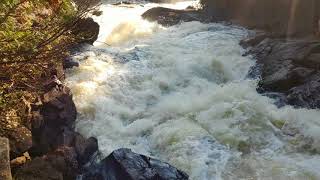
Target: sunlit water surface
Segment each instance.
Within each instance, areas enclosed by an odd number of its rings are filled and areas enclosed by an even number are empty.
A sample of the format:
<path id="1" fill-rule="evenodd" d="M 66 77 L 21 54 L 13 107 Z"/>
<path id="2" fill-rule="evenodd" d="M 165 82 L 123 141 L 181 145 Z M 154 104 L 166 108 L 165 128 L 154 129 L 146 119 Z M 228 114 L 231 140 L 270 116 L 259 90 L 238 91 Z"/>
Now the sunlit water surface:
<path id="1" fill-rule="evenodd" d="M 279 109 L 273 104 L 273 100 L 256 93 L 257 81 L 245 77 L 255 62 L 248 57 L 242 57 L 243 50 L 237 43 L 249 33 L 245 29 L 219 24 L 204 24 L 197 22 L 182 23 L 168 28 L 142 20 L 139 15 L 158 4 L 131 5 L 126 7 L 120 7 L 104 4 L 101 8 L 103 15 L 94 19 L 100 24 L 100 34 L 95 47 L 75 56 L 81 63 L 80 67 L 68 71 L 67 85 L 72 89 L 79 116 L 76 126 L 78 131 L 87 136 L 98 137 L 100 150 L 106 155 L 118 148 L 124 147 L 133 149 L 133 151 L 151 156 L 166 161 L 187 172 L 192 180 L 239 179 L 285 180 L 289 179 L 304 180 L 320 179 L 320 159 L 319 153 L 320 128 L 320 112 L 316 110 L 294 109 L 288 106 Z M 165 4 L 160 6 L 182 9 L 195 2 L 182 2 L 175 4 Z"/>

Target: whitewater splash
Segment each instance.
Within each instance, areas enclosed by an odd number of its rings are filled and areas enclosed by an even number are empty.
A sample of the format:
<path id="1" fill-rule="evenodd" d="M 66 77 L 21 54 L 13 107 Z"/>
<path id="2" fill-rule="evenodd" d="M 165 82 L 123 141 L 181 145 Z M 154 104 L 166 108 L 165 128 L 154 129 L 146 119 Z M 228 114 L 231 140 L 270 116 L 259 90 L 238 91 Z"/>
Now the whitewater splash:
<path id="1" fill-rule="evenodd" d="M 257 80 L 246 79 L 247 72 L 255 62 L 247 57 L 242 57 L 243 49 L 238 45 L 239 41 L 247 35 L 247 30 L 238 27 L 226 26 L 219 24 L 204 24 L 197 22 L 188 22 L 168 28 L 142 20 L 139 15 L 158 4 L 146 4 L 129 7 L 118 7 L 107 5 L 102 6 L 103 16 L 95 19 L 101 26 L 101 32 L 95 47 L 74 57 L 82 62 L 80 66 L 68 72 L 67 84 L 71 87 L 80 116 L 76 126 L 78 131 L 87 136 L 98 137 L 100 149 L 105 155 L 120 147 L 132 148 L 135 152 L 149 155 L 168 162 L 187 172 L 192 180 L 247 179 L 283 180 L 290 179 L 302 180 L 320 179 L 320 159 L 319 153 L 320 128 L 320 112 L 316 110 L 297 109 L 287 106 L 279 109 L 273 104 L 273 100 L 256 93 Z M 176 8 L 186 8 L 190 2 L 185 2 L 164 6 Z"/>

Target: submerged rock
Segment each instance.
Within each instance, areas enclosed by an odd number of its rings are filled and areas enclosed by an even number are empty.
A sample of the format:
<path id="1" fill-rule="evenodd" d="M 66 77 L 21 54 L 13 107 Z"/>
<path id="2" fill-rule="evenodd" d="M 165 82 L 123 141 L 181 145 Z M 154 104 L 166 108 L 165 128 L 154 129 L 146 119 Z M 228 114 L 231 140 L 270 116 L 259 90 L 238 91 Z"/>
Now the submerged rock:
<path id="1" fill-rule="evenodd" d="M 118 149 L 113 152 L 106 158 L 99 163 L 97 167 L 93 167 L 90 171 L 80 177 L 83 180 L 138 180 L 188 180 L 188 175 L 182 171 L 179 170 L 167 163 L 162 162 L 158 160 L 142 155 L 134 153 L 129 149 Z"/>
<path id="2" fill-rule="evenodd" d="M 212 20 L 202 12 L 193 9 L 179 10 L 172 9 L 161 7 L 156 7 L 149 10 L 142 14 L 142 17 L 150 21 L 156 21 L 160 24 L 164 26 L 170 26 L 175 25 L 183 21 L 186 22 L 193 21 L 208 22 Z"/>
<path id="3" fill-rule="evenodd" d="M 63 63 L 63 67 L 66 69 L 72 68 L 75 67 L 79 67 L 79 62 L 74 60 L 75 59 L 73 59 L 69 57 L 70 58 L 66 58 Z"/>

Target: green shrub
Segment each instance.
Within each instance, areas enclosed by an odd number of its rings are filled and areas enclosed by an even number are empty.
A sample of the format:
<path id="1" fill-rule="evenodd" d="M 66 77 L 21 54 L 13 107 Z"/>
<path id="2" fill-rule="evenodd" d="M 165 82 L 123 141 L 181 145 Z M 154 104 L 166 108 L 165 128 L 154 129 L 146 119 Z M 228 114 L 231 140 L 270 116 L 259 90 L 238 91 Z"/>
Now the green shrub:
<path id="1" fill-rule="evenodd" d="M 4 112 L 4 109 L 13 108 L 15 103 L 23 91 L 40 91 L 43 84 L 44 77 L 48 77 L 48 74 L 57 64 L 61 64 L 62 60 L 68 55 L 68 49 L 70 45 L 77 41 L 77 36 L 72 31 L 81 18 L 85 17 L 87 13 L 91 10 L 89 5 L 84 2 L 81 4 L 76 5 L 70 0 L 1 0 L 0 3 L 0 112 Z"/>

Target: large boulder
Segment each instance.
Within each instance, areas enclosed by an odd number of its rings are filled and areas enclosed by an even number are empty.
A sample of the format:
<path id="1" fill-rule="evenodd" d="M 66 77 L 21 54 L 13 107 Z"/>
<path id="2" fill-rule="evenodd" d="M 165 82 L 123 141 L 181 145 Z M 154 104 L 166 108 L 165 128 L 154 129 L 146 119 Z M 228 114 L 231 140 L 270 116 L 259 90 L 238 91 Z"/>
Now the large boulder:
<path id="1" fill-rule="evenodd" d="M 151 21 L 155 21 L 164 26 L 171 26 L 177 24 L 181 22 L 198 21 L 204 22 L 210 20 L 210 18 L 203 13 L 199 11 L 193 9 L 179 10 L 172 9 L 161 7 L 157 7 L 150 9 L 144 13 L 142 15 L 143 18 L 148 20 Z"/>
<path id="2" fill-rule="evenodd" d="M 43 95 L 42 100 L 43 104 L 40 109 L 40 118 L 36 120 L 33 120 L 32 129 L 33 140 L 33 144 L 32 153 L 35 155 L 39 155 L 44 154 L 53 150 L 59 146 L 63 144 L 64 138 L 64 132 L 68 129 L 72 130 L 76 119 L 77 113 L 75 105 L 72 99 L 72 95 L 70 89 L 62 84 L 57 80 L 53 80 L 53 81 L 47 84 L 48 91 Z"/>
<path id="3" fill-rule="evenodd" d="M 82 175 L 82 180 L 93 180 L 91 179 L 100 180 L 170 180 L 188 180 L 188 175 L 182 171 L 179 170 L 167 163 L 162 162 L 158 160 L 142 155 L 134 153 L 129 149 L 118 149 L 111 153 L 108 157 L 101 161 L 99 165 L 93 168 L 86 174 Z"/>
<path id="4" fill-rule="evenodd" d="M 202 3 L 206 12 L 215 17 L 221 20 L 225 20 L 232 21 L 251 28 L 262 29 L 290 36 L 295 36 L 297 35 L 302 36 L 312 34 L 316 31 L 319 31 L 320 1 L 316 0 L 201 0 Z"/>
<path id="5" fill-rule="evenodd" d="M 94 138 L 85 139 L 79 134 L 74 134 L 74 139 L 69 141 L 68 140 L 69 144 L 64 145 L 57 148 L 53 151 L 46 154 L 42 156 L 37 157 L 22 166 L 15 169 L 14 178 L 24 180 L 39 180 L 50 179 L 54 180 L 71 179 L 76 179 L 76 176 L 81 173 L 82 166 L 89 161 L 91 157 L 98 149 L 97 140 Z"/>
<path id="6" fill-rule="evenodd" d="M 81 43 L 85 43 L 92 44 L 97 40 L 99 33 L 100 28 L 99 24 L 95 22 L 92 18 L 82 18 L 84 19 L 79 19 L 76 25 L 73 29 L 72 31 L 76 36 L 79 44 Z"/>

